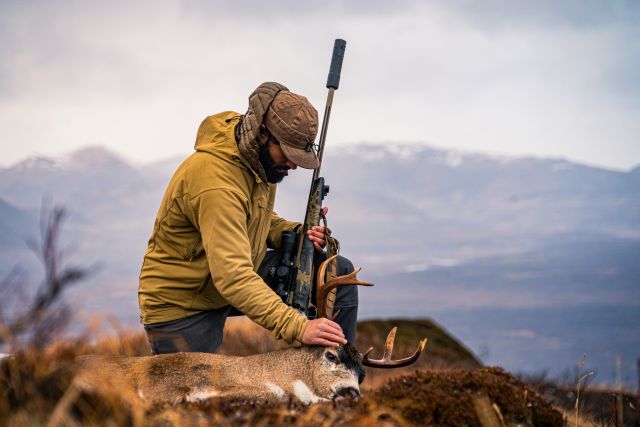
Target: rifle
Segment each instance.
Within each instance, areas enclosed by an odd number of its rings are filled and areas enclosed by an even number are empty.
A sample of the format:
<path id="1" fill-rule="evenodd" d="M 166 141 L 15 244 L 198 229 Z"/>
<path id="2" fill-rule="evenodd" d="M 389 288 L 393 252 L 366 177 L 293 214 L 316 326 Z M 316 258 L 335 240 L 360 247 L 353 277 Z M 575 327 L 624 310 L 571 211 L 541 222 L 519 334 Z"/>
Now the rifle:
<path id="1" fill-rule="evenodd" d="M 338 89 L 346 42 L 341 39 L 336 39 L 334 43 L 332 58 L 326 85 L 328 92 L 326 104 L 317 152 L 319 165 L 314 171 L 306 211 L 305 218 L 300 231 L 300 239 L 297 232 L 283 232 L 281 240 L 281 252 L 282 256 L 279 264 L 269 272 L 269 280 L 273 285 L 272 287 L 285 303 L 295 308 L 302 314 L 311 319 L 316 317 L 316 308 L 311 302 L 311 294 L 313 285 L 314 269 L 313 261 L 315 249 L 307 237 L 307 231 L 313 227 L 319 225 L 324 197 L 329 193 L 329 186 L 325 184 L 324 178 L 319 176 L 327 130 L 333 101 L 334 91 Z"/>

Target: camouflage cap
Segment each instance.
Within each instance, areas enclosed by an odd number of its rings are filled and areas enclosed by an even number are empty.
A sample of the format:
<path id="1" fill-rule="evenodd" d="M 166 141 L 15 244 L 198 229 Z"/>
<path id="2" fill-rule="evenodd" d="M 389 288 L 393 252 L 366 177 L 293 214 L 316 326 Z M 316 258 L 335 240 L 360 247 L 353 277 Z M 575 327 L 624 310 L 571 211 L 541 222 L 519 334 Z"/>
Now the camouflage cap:
<path id="1" fill-rule="evenodd" d="M 319 162 L 313 145 L 318 130 L 318 113 L 306 97 L 290 92 L 280 92 L 275 97 L 267 111 L 264 121 L 265 125 L 269 131 L 280 143 L 282 149 L 287 158 L 303 168 L 312 169 L 319 167 Z"/>

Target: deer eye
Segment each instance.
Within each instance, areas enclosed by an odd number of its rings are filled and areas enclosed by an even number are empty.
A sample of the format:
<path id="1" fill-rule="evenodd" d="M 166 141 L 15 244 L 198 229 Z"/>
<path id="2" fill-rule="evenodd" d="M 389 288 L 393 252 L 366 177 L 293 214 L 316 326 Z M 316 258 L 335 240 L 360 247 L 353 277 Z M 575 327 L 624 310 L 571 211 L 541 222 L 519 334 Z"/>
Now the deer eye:
<path id="1" fill-rule="evenodd" d="M 334 362 L 336 359 L 336 355 L 330 352 L 327 352 L 326 355 L 327 360 Z"/>

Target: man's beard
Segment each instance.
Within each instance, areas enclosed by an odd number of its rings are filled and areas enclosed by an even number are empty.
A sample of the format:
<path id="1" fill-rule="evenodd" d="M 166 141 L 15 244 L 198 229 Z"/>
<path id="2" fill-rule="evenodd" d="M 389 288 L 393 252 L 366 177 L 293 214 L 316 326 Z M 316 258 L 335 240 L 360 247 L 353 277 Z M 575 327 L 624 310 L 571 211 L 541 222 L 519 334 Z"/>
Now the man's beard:
<path id="1" fill-rule="evenodd" d="M 259 160 L 265 171 L 268 183 L 274 183 L 272 184 L 280 183 L 288 174 L 287 170 L 290 169 L 285 165 L 275 164 L 275 163 L 269 152 L 268 143 L 259 146 Z M 282 172 L 277 171 L 276 169 L 284 169 L 284 171 Z"/>

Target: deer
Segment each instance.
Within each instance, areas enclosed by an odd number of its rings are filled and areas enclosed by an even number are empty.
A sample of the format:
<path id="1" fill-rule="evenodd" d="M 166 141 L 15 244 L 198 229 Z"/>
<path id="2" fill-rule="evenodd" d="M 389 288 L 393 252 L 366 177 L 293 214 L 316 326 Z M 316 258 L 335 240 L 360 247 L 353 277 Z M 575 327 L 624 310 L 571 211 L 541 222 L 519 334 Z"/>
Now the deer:
<path id="1" fill-rule="evenodd" d="M 409 365 L 415 362 L 424 350 L 428 339 L 422 339 L 414 353 L 409 357 L 391 360 L 397 328 L 393 327 L 387 336 L 384 353 L 381 359 L 370 359 L 373 347 L 360 354 L 350 342 L 337 348 L 306 345 L 243 357 L 216 354 L 183 352 L 139 357 L 117 356 L 81 356 L 78 361 L 80 368 L 72 383 L 57 405 L 48 425 L 61 425 L 70 407 L 82 392 L 99 392 L 106 389 L 118 390 L 123 396 L 129 396 L 145 407 L 158 403 L 198 402 L 216 398 L 243 399 L 270 402 L 293 400 L 308 404 L 346 397 L 356 398 L 360 396 L 359 386 L 365 377 L 364 366 L 379 368 L 395 368 Z M 338 312 L 332 314 L 330 297 L 338 286 L 374 286 L 357 278 L 360 268 L 346 275 L 325 280 L 327 267 L 336 260 L 334 255 L 322 263 L 317 272 L 317 316 L 334 319 Z"/>

